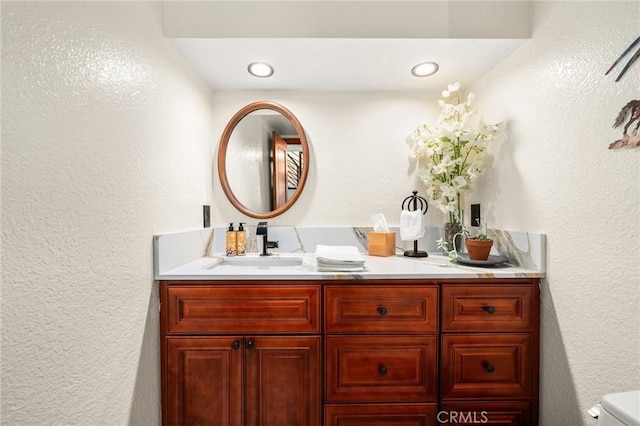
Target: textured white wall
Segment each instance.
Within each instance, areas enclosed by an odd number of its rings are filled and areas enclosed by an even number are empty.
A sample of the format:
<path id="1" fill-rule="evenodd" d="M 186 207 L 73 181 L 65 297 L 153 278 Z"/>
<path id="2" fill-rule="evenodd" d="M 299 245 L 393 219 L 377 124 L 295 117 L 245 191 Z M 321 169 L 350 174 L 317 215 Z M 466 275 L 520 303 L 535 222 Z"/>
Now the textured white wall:
<path id="1" fill-rule="evenodd" d="M 541 391 L 541 425 L 594 425 L 585 411 L 605 393 L 640 388 L 640 162 L 640 149 L 610 152 L 607 145 L 622 136 L 622 131 L 612 129 L 613 121 L 624 104 L 640 97 L 640 63 L 636 63 L 619 83 L 613 82 L 624 63 L 618 66 L 613 75 L 603 76 L 610 64 L 638 34 L 640 26 L 640 3 L 534 2 L 533 38 L 471 88 L 477 92 L 478 105 L 489 121 L 508 121 L 509 141 L 495 147 L 495 161 L 469 200 L 481 202 L 490 224 L 499 228 L 539 231 L 548 235 L 548 277 L 542 288 Z"/>
<path id="2" fill-rule="evenodd" d="M 210 200 L 212 129 L 210 92 L 162 36 L 162 11 L 160 3 L 2 2 L 2 425 L 152 425 L 160 422 L 158 304 L 152 276 L 152 234 L 201 227 L 201 205 Z"/>

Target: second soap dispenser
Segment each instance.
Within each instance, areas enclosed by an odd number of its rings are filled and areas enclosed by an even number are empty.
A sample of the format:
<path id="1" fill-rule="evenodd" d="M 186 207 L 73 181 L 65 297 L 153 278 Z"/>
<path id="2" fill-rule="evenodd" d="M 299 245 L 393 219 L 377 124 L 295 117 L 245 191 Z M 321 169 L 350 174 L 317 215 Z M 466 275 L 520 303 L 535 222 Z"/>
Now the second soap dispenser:
<path id="1" fill-rule="evenodd" d="M 233 223 L 230 223 L 228 229 L 226 233 L 226 256 L 235 256 L 237 253 L 237 234 L 233 227 Z"/>
<path id="2" fill-rule="evenodd" d="M 238 256 L 242 256 L 246 254 L 246 232 L 244 228 L 245 223 L 244 222 L 240 222 L 236 237 L 237 241 L 237 254 Z"/>

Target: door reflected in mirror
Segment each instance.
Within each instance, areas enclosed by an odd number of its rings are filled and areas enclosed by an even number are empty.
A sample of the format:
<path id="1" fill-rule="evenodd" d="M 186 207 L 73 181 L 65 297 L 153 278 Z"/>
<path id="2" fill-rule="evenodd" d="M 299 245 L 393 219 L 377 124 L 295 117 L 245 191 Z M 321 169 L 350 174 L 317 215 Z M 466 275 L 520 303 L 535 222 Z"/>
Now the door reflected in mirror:
<path id="1" fill-rule="evenodd" d="M 267 218 L 277 216 L 290 208 L 298 198 L 304 186 L 308 172 L 309 152 L 304 130 L 295 116 L 283 106 L 270 102 L 263 101 L 250 104 L 240 110 L 228 123 L 223 133 L 218 152 L 218 171 L 222 187 L 227 197 L 236 208 L 249 216 L 257 218 Z"/>

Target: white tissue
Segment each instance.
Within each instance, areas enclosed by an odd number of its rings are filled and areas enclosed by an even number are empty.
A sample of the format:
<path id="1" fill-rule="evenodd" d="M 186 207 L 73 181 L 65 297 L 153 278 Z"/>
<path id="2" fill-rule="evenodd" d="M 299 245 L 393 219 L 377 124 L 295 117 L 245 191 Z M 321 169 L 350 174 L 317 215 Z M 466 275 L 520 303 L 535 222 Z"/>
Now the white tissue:
<path id="1" fill-rule="evenodd" d="M 402 210 L 400 220 L 400 236 L 402 241 L 411 241 L 419 239 L 424 235 L 423 218 L 423 214 L 421 210 L 410 211 Z"/>
<path id="2" fill-rule="evenodd" d="M 373 230 L 376 232 L 389 232 L 389 228 L 386 220 L 384 215 L 382 214 L 376 214 L 371 216 L 371 218 L 373 222 Z"/>

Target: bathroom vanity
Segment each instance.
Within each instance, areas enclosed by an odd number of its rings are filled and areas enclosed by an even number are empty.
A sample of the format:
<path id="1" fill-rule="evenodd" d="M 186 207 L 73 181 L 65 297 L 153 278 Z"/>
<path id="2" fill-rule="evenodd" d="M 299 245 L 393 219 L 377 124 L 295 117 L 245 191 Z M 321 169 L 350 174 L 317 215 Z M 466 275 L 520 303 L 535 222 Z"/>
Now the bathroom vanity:
<path id="1" fill-rule="evenodd" d="M 389 279 L 361 280 L 169 280 L 160 282 L 162 358 L 163 416 L 164 424 L 251 425 L 434 425 L 453 416 L 502 425 L 537 425 L 538 388 L 539 292 L 538 279 Z"/>
<path id="2" fill-rule="evenodd" d="M 367 257 L 368 271 L 359 274 L 314 272 L 312 254 L 285 254 L 311 262 L 304 268 L 251 268 L 225 269 L 220 257 L 203 257 L 159 274 L 161 312 L 162 406 L 164 424 L 342 426 L 376 425 L 419 426 L 443 424 L 537 425 L 539 350 L 539 282 L 543 272 L 521 267 L 489 269 L 453 265 L 444 257 L 432 256 L 423 261 L 395 256 L 387 258 Z"/>

